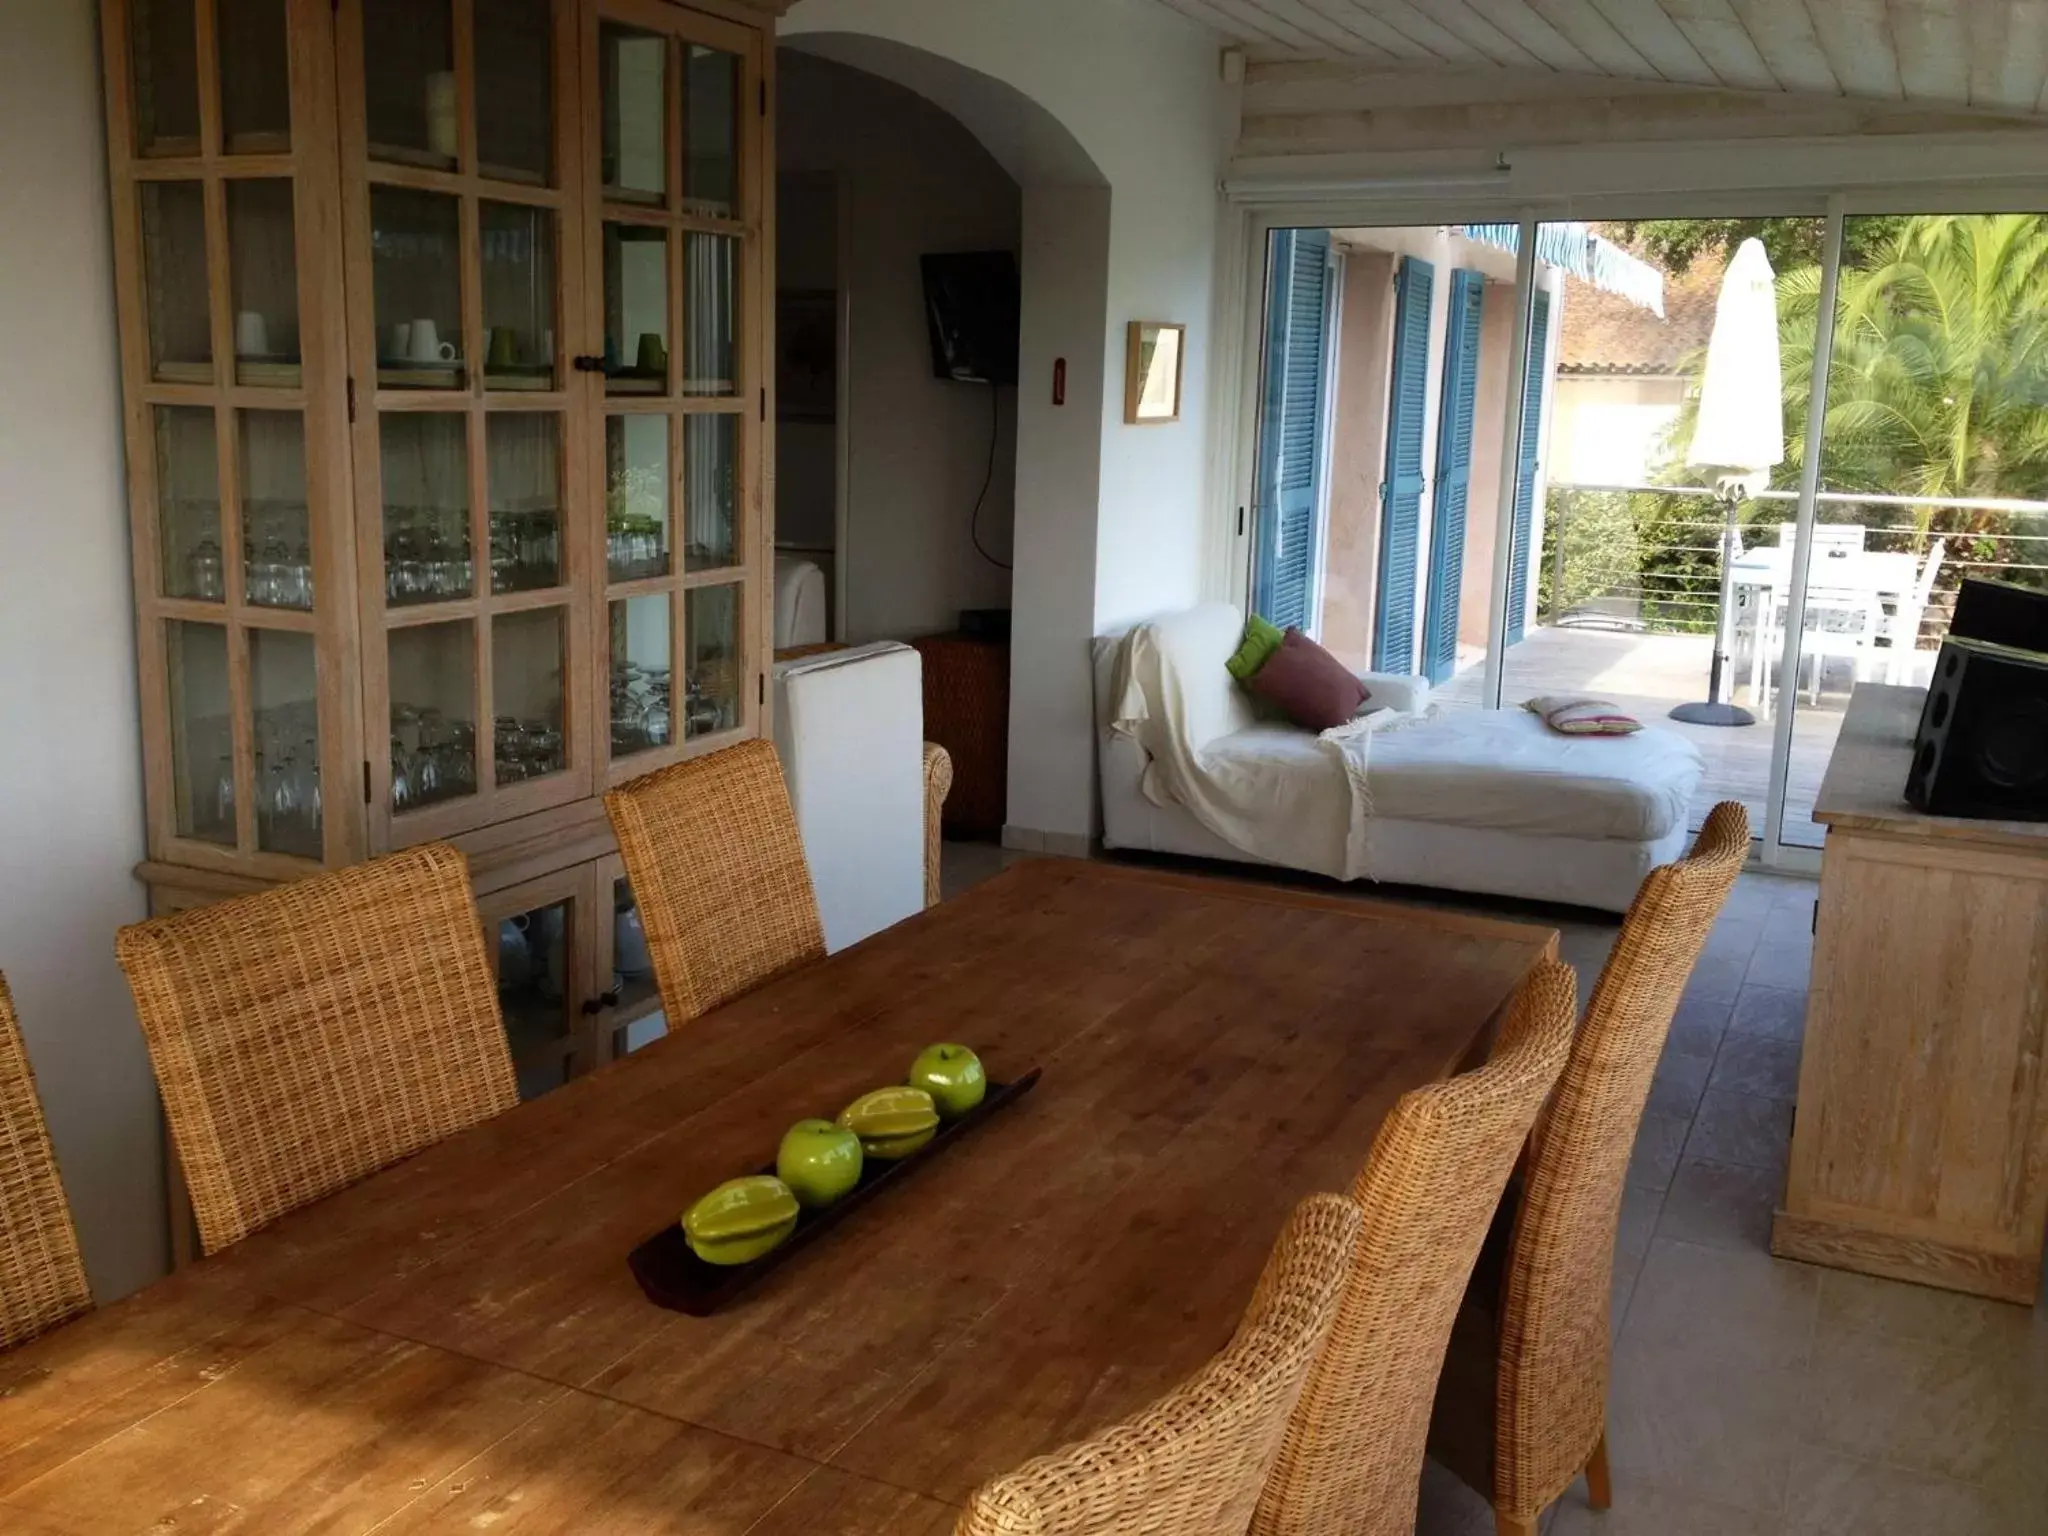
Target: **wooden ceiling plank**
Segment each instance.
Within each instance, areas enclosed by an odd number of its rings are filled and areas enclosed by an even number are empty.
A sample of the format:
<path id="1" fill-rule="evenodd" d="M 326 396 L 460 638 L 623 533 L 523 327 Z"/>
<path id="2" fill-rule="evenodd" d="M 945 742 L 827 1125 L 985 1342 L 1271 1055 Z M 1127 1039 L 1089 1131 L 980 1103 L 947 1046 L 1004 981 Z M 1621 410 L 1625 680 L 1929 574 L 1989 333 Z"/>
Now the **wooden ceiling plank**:
<path id="1" fill-rule="evenodd" d="M 1509 68 L 1542 67 L 1546 62 L 1505 30 L 1498 26 L 1469 0 L 1429 0 L 1430 13 L 1436 21 L 1496 64 Z"/>
<path id="2" fill-rule="evenodd" d="M 1294 28 L 1278 26 L 1243 0 L 1165 0 L 1173 9 L 1237 42 L 1281 49 L 1297 55 L 1316 54 L 1322 51 L 1316 40 Z"/>
<path id="3" fill-rule="evenodd" d="M 1523 0 L 1538 16 L 1553 26 L 1590 59 L 1598 71 L 1620 78 L 1657 80 L 1664 78 L 1643 53 L 1632 44 L 1590 0 Z"/>
<path id="4" fill-rule="evenodd" d="M 1326 49 L 1345 56 L 1381 61 L 1395 57 L 1384 47 L 1303 0 L 1248 0 L 1263 10 L 1301 31 L 1321 39 Z"/>
<path id="5" fill-rule="evenodd" d="M 1817 37 L 1811 15 L 1804 3 L 1789 3 L 1785 0 L 1731 0 L 1734 11 L 1743 23 L 1774 76 L 1785 90 L 1808 93 L 1841 94 L 1843 87 Z"/>
<path id="6" fill-rule="evenodd" d="M 1727 0 L 1661 0 L 1662 7 L 1722 82 L 1730 87 L 1767 90 L 1785 87 L 1771 69 L 1753 36 Z"/>
<path id="7" fill-rule="evenodd" d="M 1960 11 L 1963 0 L 1889 0 L 1888 11 L 1892 39 L 1906 99 L 1963 104 L 1969 100 L 1970 60 L 1966 25 Z"/>
<path id="8" fill-rule="evenodd" d="M 1966 15 L 1970 56 L 1970 104 L 1995 109 L 2036 110 L 2048 70 L 2048 0 L 2003 0 L 1997 4 L 1975 4 Z"/>
<path id="9" fill-rule="evenodd" d="M 1460 64 L 1493 62 L 1481 51 L 1445 27 L 1411 0 L 1345 0 L 1351 9 L 1372 14 L 1388 26 L 1414 42 L 1440 61 Z"/>
<path id="10" fill-rule="evenodd" d="M 1525 0 L 1466 0 L 1471 9 L 1512 39 L 1532 57 L 1549 68 L 1572 73 L 1600 73 L 1599 64 Z"/>
<path id="11" fill-rule="evenodd" d="M 1596 7 L 1663 78 L 1677 82 L 1707 85 L 1725 84 L 1711 66 L 1705 61 L 1658 0 L 1592 0 Z"/>
<path id="12" fill-rule="evenodd" d="M 1807 0 L 1806 9 L 1817 40 L 1844 94 L 1866 98 L 1900 100 L 1905 98 L 1885 0 Z"/>
<path id="13" fill-rule="evenodd" d="M 1360 7 L 1355 0 L 1301 0 L 1304 5 L 1329 19 L 1334 24 L 1353 32 L 1380 49 L 1392 59 L 1437 62 L 1438 56 L 1422 45 Z"/>

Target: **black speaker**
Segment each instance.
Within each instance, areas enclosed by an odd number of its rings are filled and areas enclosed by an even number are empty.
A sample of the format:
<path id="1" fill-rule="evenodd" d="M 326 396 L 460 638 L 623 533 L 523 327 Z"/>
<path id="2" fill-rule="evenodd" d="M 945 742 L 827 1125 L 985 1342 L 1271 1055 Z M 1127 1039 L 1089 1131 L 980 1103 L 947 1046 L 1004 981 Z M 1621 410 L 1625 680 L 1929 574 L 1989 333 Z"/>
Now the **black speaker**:
<path id="1" fill-rule="evenodd" d="M 1999 820 L 2048 820 L 2048 654 L 1951 636 L 1942 645 L 1923 709 L 1905 798 L 1916 808 L 1931 814 Z"/>
<path id="2" fill-rule="evenodd" d="M 2048 591 L 1982 578 L 1966 578 L 1961 583 L 1949 633 L 1954 637 L 1984 641 L 2028 651 L 2048 651 Z"/>

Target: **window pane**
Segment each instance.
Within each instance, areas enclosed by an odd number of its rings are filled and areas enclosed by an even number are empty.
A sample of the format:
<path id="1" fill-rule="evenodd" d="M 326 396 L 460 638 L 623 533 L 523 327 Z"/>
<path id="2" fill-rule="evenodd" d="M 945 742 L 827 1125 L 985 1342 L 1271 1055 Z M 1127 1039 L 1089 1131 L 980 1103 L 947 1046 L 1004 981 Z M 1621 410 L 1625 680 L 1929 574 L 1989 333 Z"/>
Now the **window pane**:
<path id="1" fill-rule="evenodd" d="M 144 155 L 191 155 L 200 152 L 196 36 L 193 0 L 134 0 L 131 27 L 131 66 L 136 105 L 138 152 Z"/>
<path id="2" fill-rule="evenodd" d="M 566 1076 L 566 1057 L 560 1044 L 571 1031 L 567 1003 L 575 953 L 587 937 L 578 927 L 578 904 L 563 900 L 503 919 L 495 936 L 495 962 L 499 1005 L 522 1099 L 532 1098 L 561 1085 Z"/>
<path id="3" fill-rule="evenodd" d="M 688 48 L 685 111 L 684 199 L 686 211 L 708 217 L 731 218 L 737 214 L 737 111 L 740 86 L 740 59 L 734 55 L 694 45 Z"/>
<path id="4" fill-rule="evenodd" d="M 622 582 L 667 574 L 670 569 L 669 542 L 669 455 L 668 418 L 664 415 L 614 415 L 606 419 L 607 561 L 609 581 Z"/>
<path id="5" fill-rule="evenodd" d="M 306 484 L 304 426 L 297 412 L 245 410 L 238 415 L 240 486 L 243 508 L 244 594 L 252 605 L 311 610 L 314 592 Z"/>
<path id="6" fill-rule="evenodd" d="M 463 385 L 458 201 L 453 196 L 376 186 L 371 192 L 375 312 L 379 349 L 379 383 L 384 387 L 457 389 Z"/>
<path id="7" fill-rule="evenodd" d="M 478 147 L 481 174 L 492 179 L 546 184 L 553 180 L 554 115 L 552 65 L 552 21 L 549 0 L 496 0 L 476 8 L 474 21 L 477 83 Z"/>
<path id="8" fill-rule="evenodd" d="M 381 424 L 386 599 L 394 607 L 470 596 L 474 585 L 470 542 L 466 418 L 458 413 L 384 413 Z"/>
<path id="9" fill-rule="evenodd" d="M 691 738 L 735 727 L 740 723 L 740 705 L 745 657 L 741 637 L 741 588 L 735 584 L 692 589 L 685 594 L 686 634 L 686 736 Z"/>
<path id="10" fill-rule="evenodd" d="M 226 628 L 222 625 L 173 620 L 166 624 L 166 635 L 174 806 L 178 836 L 229 846 L 235 845 L 235 792 Z"/>
<path id="11" fill-rule="evenodd" d="M 201 182 L 146 182 L 140 190 L 144 272 L 153 377 L 163 382 L 210 383 L 213 378 L 206 256 L 204 196 Z"/>
<path id="12" fill-rule="evenodd" d="M 222 126 L 227 153 L 281 153 L 290 150 L 289 74 L 286 33 L 286 0 L 215 0 L 215 23 L 222 92 Z"/>
<path id="13" fill-rule="evenodd" d="M 686 568 L 701 569 L 730 566 L 736 559 L 740 418 L 735 414 L 686 416 L 684 426 L 684 492 L 686 512 Z"/>
<path id="14" fill-rule="evenodd" d="M 605 331 L 606 391 L 611 394 L 658 394 L 667 391 L 669 352 L 668 252 L 665 230 L 606 223 L 604 230 Z"/>
<path id="15" fill-rule="evenodd" d="M 559 419 L 551 413 L 493 413 L 486 418 L 487 472 L 489 485 L 491 589 L 500 593 L 556 586 L 562 581 L 561 546 L 562 511 Z"/>
<path id="16" fill-rule="evenodd" d="M 736 319 L 739 300 L 737 284 L 739 245 L 737 238 L 691 232 L 685 236 L 685 333 L 688 345 L 683 390 L 691 395 L 729 395 L 737 393 Z"/>
<path id="17" fill-rule="evenodd" d="M 215 602 L 224 601 L 226 579 L 221 534 L 217 440 L 213 410 L 204 407 L 158 406 L 154 411 L 160 555 L 165 596 Z"/>
<path id="18" fill-rule="evenodd" d="M 301 383 L 292 186 L 288 180 L 231 180 L 226 184 L 237 381 L 244 385 L 294 388 Z"/>
<path id="19" fill-rule="evenodd" d="M 451 20 L 446 0 L 362 0 L 365 104 L 370 154 L 376 159 L 439 169 L 456 168 L 459 137 Z"/>
<path id="20" fill-rule="evenodd" d="M 665 86 L 669 43 L 661 36 L 606 22 L 599 29 L 599 65 L 602 95 L 601 170 L 606 198 L 657 205 L 666 199 L 666 170 L 664 150 Z"/>
<path id="21" fill-rule="evenodd" d="M 565 666 L 565 610 L 553 608 L 495 616 L 492 625 L 492 674 L 495 772 L 500 786 L 560 772 L 566 765 L 563 724 L 563 677 Z"/>
<path id="22" fill-rule="evenodd" d="M 479 204 L 482 304 L 486 338 L 485 387 L 490 390 L 538 390 L 554 388 L 556 289 L 555 236 L 556 215 L 548 210 L 486 201 Z"/>
<path id="23" fill-rule="evenodd" d="M 393 629 L 388 640 L 391 735 L 392 808 L 395 814 L 472 794 L 476 791 L 474 632 L 469 620 Z"/>
<path id="24" fill-rule="evenodd" d="M 252 628 L 248 633 L 255 748 L 257 844 L 260 849 L 311 858 L 321 857 L 323 808 L 320 770 L 315 647 L 312 635 Z"/>
<path id="25" fill-rule="evenodd" d="M 665 746 L 672 740 L 671 694 L 670 595 L 658 593 L 610 603 L 610 638 L 611 746 L 616 758 Z"/>

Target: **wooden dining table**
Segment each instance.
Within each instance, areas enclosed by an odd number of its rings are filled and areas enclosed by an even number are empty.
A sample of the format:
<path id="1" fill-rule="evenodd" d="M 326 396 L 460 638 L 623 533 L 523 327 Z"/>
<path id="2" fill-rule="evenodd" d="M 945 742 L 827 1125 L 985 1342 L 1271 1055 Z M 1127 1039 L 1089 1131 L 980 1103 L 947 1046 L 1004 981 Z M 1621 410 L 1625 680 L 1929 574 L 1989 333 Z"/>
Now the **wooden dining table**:
<path id="1" fill-rule="evenodd" d="M 1025 861 L 970 892 L 679 1028 L 644 1050 L 423 1152 L 0 1360 L 0 1529 L 19 1536 L 380 1531 L 788 1533 L 945 1532 L 978 1482 L 1131 1412 L 1184 1378 L 1227 1341 L 1289 1207 L 1309 1191 L 1347 1188 L 1396 1097 L 1482 1057 L 1503 1001 L 1557 936 L 1538 926 L 1326 893 L 1073 860 Z M 901 1077 L 919 1048 L 939 1039 L 970 1043 L 999 1080 L 1039 1066 L 1039 1084 L 708 1318 L 654 1306 L 629 1274 L 627 1253 L 707 1188 L 771 1159 L 783 1128 Z"/>

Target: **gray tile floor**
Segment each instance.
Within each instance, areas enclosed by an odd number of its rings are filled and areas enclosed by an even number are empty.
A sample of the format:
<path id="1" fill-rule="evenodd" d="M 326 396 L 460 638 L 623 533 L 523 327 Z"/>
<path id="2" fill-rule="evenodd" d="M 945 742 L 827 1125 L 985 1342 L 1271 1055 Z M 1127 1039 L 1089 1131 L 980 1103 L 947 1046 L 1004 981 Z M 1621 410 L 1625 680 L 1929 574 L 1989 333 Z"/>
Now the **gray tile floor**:
<path id="1" fill-rule="evenodd" d="M 1615 1508 L 1593 1513 L 1578 1485 L 1553 1509 L 1545 1529 L 1558 1536 L 2048 1536 L 2048 1301 L 2032 1310 L 1775 1259 L 1767 1252 L 1771 1213 L 1783 1190 L 1811 946 L 1812 883 L 1747 873 L 1733 891 L 1675 1019 L 1637 1142 L 1622 1213 L 1614 1287 L 1615 1346 L 1609 1420 Z M 1482 1536 L 1493 1529 L 1487 1504 L 1432 1464 L 1424 1477 L 1419 1536 Z M 1588 992 L 1615 937 L 1615 926 L 1520 910 L 1518 914 L 1559 926 L 1561 951 Z M 945 890 L 953 896 L 1017 857 L 983 845 L 948 844 Z"/>

